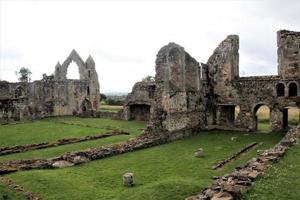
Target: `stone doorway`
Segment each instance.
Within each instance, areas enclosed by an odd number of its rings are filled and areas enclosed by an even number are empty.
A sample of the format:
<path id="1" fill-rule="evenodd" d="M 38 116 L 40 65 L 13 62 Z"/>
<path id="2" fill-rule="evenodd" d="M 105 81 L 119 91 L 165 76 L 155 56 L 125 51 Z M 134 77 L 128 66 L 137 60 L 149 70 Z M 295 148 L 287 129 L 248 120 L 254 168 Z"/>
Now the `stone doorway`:
<path id="1" fill-rule="evenodd" d="M 300 115 L 300 109 L 297 107 L 285 107 L 283 110 L 283 121 L 282 126 L 283 124 L 283 129 L 286 130 L 297 125 L 299 123 Z"/>
<path id="2" fill-rule="evenodd" d="M 271 125 L 270 118 L 271 114 L 270 109 L 267 105 L 263 104 L 257 104 L 254 108 L 253 110 L 254 120 L 255 129 L 253 130 L 257 130 L 263 132 L 270 132 L 271 130 Z"/>
<path id="3" fill-rule="evenodd" d="M 147 121 L 150 119 L 150 106 L 145 104 L 135 104 L 130 106 L 130 119 L 134 120 Z"/>
<path id="4" fill-rule="evenodd" d="M 83 116 L 91 116 L 92 114 L 92 106 L 91 102 L 87 99 L 83 100 L 83 101 L 81 105 L 81 111 L 83 112 L 81 112 Z"/>

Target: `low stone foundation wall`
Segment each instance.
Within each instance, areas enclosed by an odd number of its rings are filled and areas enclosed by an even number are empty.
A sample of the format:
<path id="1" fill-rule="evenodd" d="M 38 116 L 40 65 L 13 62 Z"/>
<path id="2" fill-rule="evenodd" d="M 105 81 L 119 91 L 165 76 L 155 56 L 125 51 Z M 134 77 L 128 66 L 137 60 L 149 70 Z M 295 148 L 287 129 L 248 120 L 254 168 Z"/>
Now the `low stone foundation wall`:
<path id="1" fill-rule="evenodd" d="M 27 159 L 11 161 L 0 163 L 0 175 L 9 173 L 14 172 L 19 170 L 40 169 L 63 167 L 67 167 L 87 162 L 94 160 L 112 156 L 150 147 L 162 144 L 178 139 L 192 135 L 196 134 L 200 131 L 197 129 L 188 129 L 180 131 L 172 132 L 162 131 L 152 132 L 145 131 L 140 135 L 136 137 L 120 143 L 104 146 L 97 148 L 91 148 L 83 151 L 73 152 L 68 152 L 58 157 L 46 159 Z"/>
<path id="2" fill-rule="evenodd" d="M 272 148 L 261 152 L 257 156 L 250 160 L 245 164 L 241 166 L 236 168 L 232 173 L 225 175 L 218 179 L 209 187 L 205 189 L 198 195 L 187 198 L 186 200 L 211 200 L 209 199 L 218 200 L 225 199 L 227 200 L 238 199 L 244 191 L 250 188 L 250 187 L 257 177 L 263 174 L 272 164 L 280 159 L 284 154 L 297 140 L 300 136 L 300 124 L 298 126 L 288 131 L 281 141 Z"/>
<path id="3" fill-rule="evenodd" d="M 113 119 L 122 120 L 124 119 L 123 114 L 123 112 L 107 112 L 99 111 L 98 113 L 97 111 L 96 117 L 99 118 Z"/>
<path id="4" fill-rule="evenodd" d="M 233 160 L 234 160 L 243 153 L 251 149 L 257 145 L 258 143 L 256 142 L 254 142 L 250 144 L 243 148 L 239 151 L 228 158 L 219 162 L 218 163 L 218 164 L 213 167 L 213 169 L 217 169 L 222 167 L 226 164 L 232 161 Z"/>
<path id="5" fill-rule="evenodd" d="M 0 155 L 5 155 L 10 154 L 23 152 L 32 150 L 48 148 L 58 146 L 64 145 L 77 143 L 87 141 L 95 140 L 103 138 L 105 138 L 117 135 L 130 135 L 127 132 L 119 130 L 114 130 L 112 131 L 88 136 L 73 138 L 66 138 L 62 139 L 52 142 L 45 142 L 33 144 L 22 145 L 6 147 L 0 147 Z"/>

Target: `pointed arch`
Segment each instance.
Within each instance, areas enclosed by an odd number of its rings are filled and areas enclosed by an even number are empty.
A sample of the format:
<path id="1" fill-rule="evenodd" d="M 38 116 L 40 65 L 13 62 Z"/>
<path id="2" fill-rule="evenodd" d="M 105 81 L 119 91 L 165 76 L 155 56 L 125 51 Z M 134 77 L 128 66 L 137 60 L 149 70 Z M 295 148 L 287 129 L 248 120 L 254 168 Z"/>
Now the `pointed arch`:
<path id="1" fill-rule="evenodd" d="M 80 76 L 79 79 L 84 79 L 85 76 L 84 75 L 86 65 L 85 63 L 79 55 L 75 50 L 72 50 L 72 51 L 63 63 L 61 66 L 60 63 L 57 64 L 55 68 L 55 78 L 58 80 L 63 80 L 67 79 L 67 74 L 69 65 L 73 62 L 78 66 L 79 76 Z"/>
<path id="2" fill-rule="evenodd" d="M 67 68 L 73 60 L 76 64 L 77 64 L 79 68 L 81 68 L 85 67 L 85 63 L 84 62 L 77 52 L 74 50 L 72 50 L 72 51 L 65 61 L 63 62 L 62 67 L 66 67 Z"/>

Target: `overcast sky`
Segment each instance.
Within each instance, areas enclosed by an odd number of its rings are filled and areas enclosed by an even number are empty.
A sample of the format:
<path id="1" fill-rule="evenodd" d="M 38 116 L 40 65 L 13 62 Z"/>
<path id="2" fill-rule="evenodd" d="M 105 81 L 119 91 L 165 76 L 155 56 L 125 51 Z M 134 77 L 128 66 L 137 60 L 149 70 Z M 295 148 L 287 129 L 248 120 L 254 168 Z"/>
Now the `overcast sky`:
<path id="1" fill-rule="evenodd" d="M 22 67 L 28 67 L 32 72 L 32 80 L 40 80 L 43 73 L 52 74 L 57 61 L 63 62 L 72 49 L 76 49 L 81 57 L 85 61 L 89 54 L 94 58 L 99 77 L 101 92 L 130 92 L 133 84 L 148 75 L 154 75 L 156 53 L 160 48 L 170 42 L 174 42 L 182 46 L 199 62 L 205 63 L 219 43 L 229 34 L 238 34 L 240 38 L 240 75 L 269 75 L 277 73 L 276 37 L 276 31 L 282 29 L 300 31 L 300 0 L 282 1 L 278 0 L 268 1 L 261 0 L 239 1 L 88 1 L 52 1 L 38 0 L 32 1 L 0 0 L 0 80 L 17 81 L 15 71 Z M 78 71 L 74 63 L 69 68 L 71 77 Z"/>

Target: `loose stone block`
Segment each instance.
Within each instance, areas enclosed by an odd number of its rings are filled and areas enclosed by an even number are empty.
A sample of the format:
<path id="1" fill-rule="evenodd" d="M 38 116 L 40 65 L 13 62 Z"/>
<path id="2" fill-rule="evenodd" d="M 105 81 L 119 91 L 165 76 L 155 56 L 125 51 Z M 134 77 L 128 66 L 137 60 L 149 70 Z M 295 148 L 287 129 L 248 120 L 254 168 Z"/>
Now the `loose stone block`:
<path id="1" fill-rule="evenodd" d="M 123 185 L 127 187 L 132 187 L 134 184 L 134 177 L 133 179 L 134 174 L 129 172 L 128 172 L 124 174 L 123 177 Z"/>
<path id="2" fill-rule="evenodd" d="M 203 149 L 201 148 L 200 147 L 197 151 L 196 150 L 194 154 L 195 156 L 196 157 L 203 157 L 204 155 Z"/>
<path id="3" fill-rule="evenodd" d="M 63 160 L 59 160 L 61 161 L 57 161 L 52 164 L 53 167 L 57 168 L 61 168 L 73 166 L 74 164 L 70 162 Z"/>

